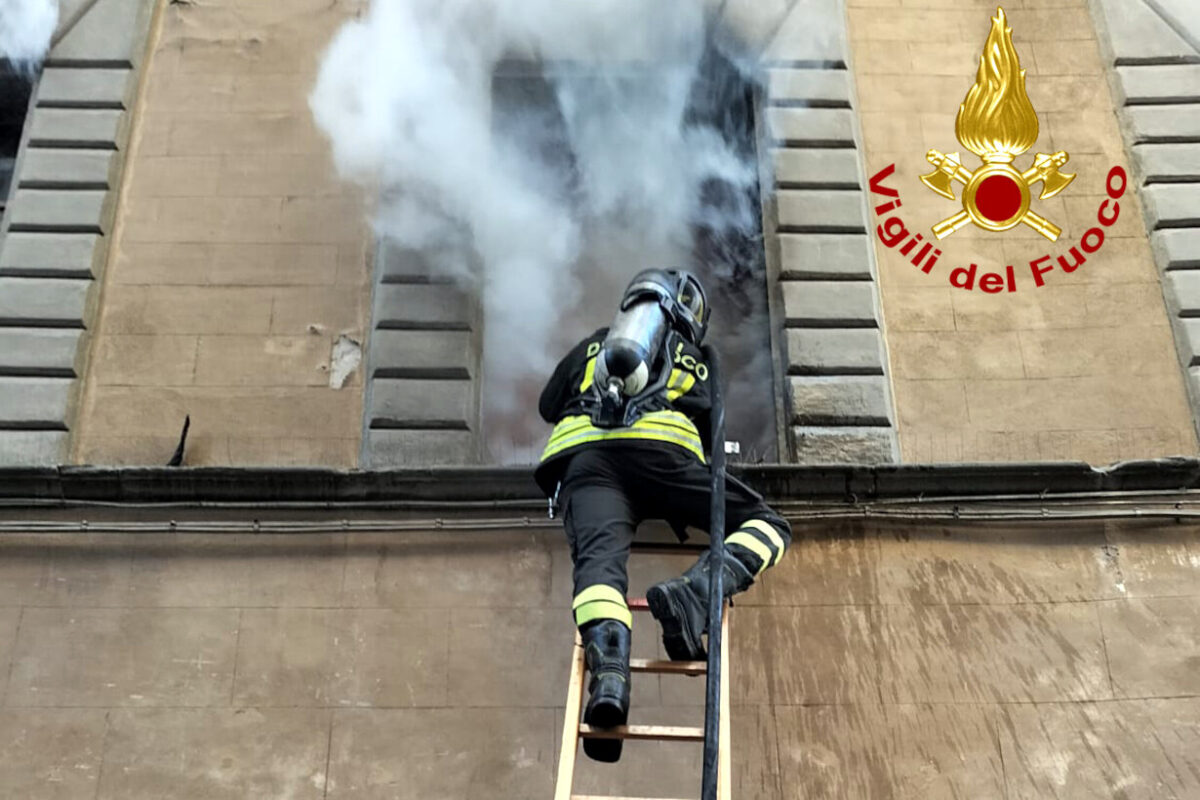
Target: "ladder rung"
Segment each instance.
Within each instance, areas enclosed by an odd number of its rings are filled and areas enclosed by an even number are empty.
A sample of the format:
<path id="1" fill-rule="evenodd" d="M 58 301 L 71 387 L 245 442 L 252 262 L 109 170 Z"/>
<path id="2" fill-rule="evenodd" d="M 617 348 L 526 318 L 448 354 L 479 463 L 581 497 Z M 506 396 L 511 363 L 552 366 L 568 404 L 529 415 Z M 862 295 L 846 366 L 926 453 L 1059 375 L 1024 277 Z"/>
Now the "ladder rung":
<path id="1" fill-rule="evenodd" d="M 620 796 L 608 796 L 586 795 L 572 794 L 570 800 L 674 800 L 670 798 L 656 798 L 642 797 Z"/>
<path id="2" fill-rule="evenodd" d="M 650 611 L 646 598 L 641 597 L 639 598 L 627 598 L 627 607 L 632 611 Z"/>
<path id="3" fill-rule="evenodd" d="M 681 674 L 694 676 L 707 674 L 707 663 L 702 661 L 670 661 L 664 660 L 630 659 L 630 669 L 634 672 L 669 674 Z"/>
<path id="4" fill-rule="evenodd" d="M 680 554 L 693 555 L 700 555 L 708 549 L 708 544 L 695 544 L 660 542 L 635 542 L 631 543 L 631 551 L 638 553 L 661 555 L 676 555 Z"/>
<path id="5" fill-rule="evenodd" d="M 684 741 L 704 742 L 704 729 L 697 727 L 642 725 L 630 725 L 601 729 L 585 724 L 579 724 L 579 735 L 584 738 L 635 740 Z"/>

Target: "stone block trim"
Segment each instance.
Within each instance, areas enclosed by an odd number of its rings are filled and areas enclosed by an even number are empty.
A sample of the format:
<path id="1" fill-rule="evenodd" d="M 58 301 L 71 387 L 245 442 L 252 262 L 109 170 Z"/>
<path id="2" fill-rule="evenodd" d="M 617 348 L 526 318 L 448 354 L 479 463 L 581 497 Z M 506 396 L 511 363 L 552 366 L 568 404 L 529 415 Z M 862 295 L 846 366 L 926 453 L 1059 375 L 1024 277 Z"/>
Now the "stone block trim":
<path id="1" fill-rule="evenodd" d="M 766 221 L 768 241 L 777 244 L 777 307 L 782 328 L 792 455 L 798 463 L 890 463 L 898 460 L 898 446 L 883 337 L 874 253 L 868 234 L 863 175 L 852 78 L 846 67 L 846 46 L 842 37 L 814 31 L 804 20 L 812 13 L 812 3 L 794 4 L 766 51 L 768 70 L 764 117 L 768 126 L 769 162 L 775 180 Z M 829 13 L 824 18 L 845 18 L 840 0 L 819 0 Z"/>
<path id="2" fill-rule="evenodd" d="M 83 319 L 91 281 L 85 280 L 26 278 L 0 278 L 0 330 L 8 326 L 65 329 L 81 329 L 85 327 Z"/>
<path id="3" fill-rule="evenodd" d="M 1200 269 L 1200 229 L 1191 229 L 1169 230 L 1158 232 L 1153 238 L 1152 243 L 1157 262 L 1165 270 Z"/>
<path id="4" fill-rule="evenodd" d="M 466 292 L 433 276 L 419 255 L 382 242 L 378 244 L 372 330 L 366 359 L 368 365 L 361 461 L 364 467 L 459 464 L 479 462 L 479 359 L 477 308 Z"/>
<path id="5" fill-rule="evenodd" d="M 43 108 L 109 109 L 122 110 L 128 105 L 133 88 L 129 68 L 109 69 L 88 69 L 47 67 L 43 72 L 38 88 L 38 105 Z"/>
<path id="6" fill-rule="evenodd" d="M 1200 56 L 1192 45 L 1174 27 L 1174 20 L 1163 14 L 1161 5 L 1156 7 L 1141 0 L 1093 0 L 1093 7 L 1106 39 L 1105 43 L 1109 60 L 1115 67 L 1140 65 L 1200 64 Z"/>
<path id="7" fill-rule="evenodd" d="M 1171 318 L 1180 365 L 1185 374 L 1194 423 L 1200 432 L 1200 201 L 1196 190 L 1200 175 L 1200 48 L 1162 4 L 1135 0 L 1095 0 L 1093 7 L 1110 72 L 1114 96 L 1121 106 L 1122 127 L 1131 159 L 1132 181 L 1138 188 L 1155 259 L 1160 270 L 1165 301 Z"/>
<path id="8" fill-rule="evenodd" d="M 883 426 L 873 427 L 841 426 L 834 427 L 798 426 L 795 432 L 797 462 L 811 464 L 874 464 L 895 462 L 896 458 L 887 454 L 896 452 L 896 438 L 892 429 Z"/>
<path id="9" fill-rule="evenodd" d="M 0 374 L 12 377 L 31 377 L 35 376 L 65 378 L 74 378 L 76 374 L 76 361 L 80 340 L 84 333 L 80 330 L 25 328 L 0 328 Z"/>
<path id="10" fill-rule="evenodd" d="M 1180 183 L 1144 185 L 1142 191 L 1146 214 L 1151 230 L 1162 230 L 1172 228 L 1185 228 L 1194 229 L 1200 226 L 1200 196 L 1196 192 L 1194 184 Z"/>
<path id="11" fill-rule="evenodd" d="M 1193 144 L 1148 144 L 1136 145 L 1131 149 L 1135 157 L 1133 164 L 1142 183 L 1147 184 L 1178 183 L 1193 183 L 1200 182 L 1200 142 Z"/>
<path id="12" fill-rule="evenodd" d="M 430 429 L 386 429 L 375 428 L 370 430 L 367 453 L 369 464 L 382 466 L 391 465 L 449 466 L 474 463 L 479 460 L 477 439 L 474 431 Z"/>
<path id="13" fill-rule="evenodd" d="M 117 153 L 111 150 L 72 150 L 32 148 L 27 151 L 23 164 L 21 185 L 27 189 L 69 189 L 106 191 L 115 185 L 116 173 L 121 161 Z"/>
<path id="14" fill-rule="evenodd" d="M 789 355 L 789 375 L 874 375 L 882 378 L 885 374 L 885 361 L 882 337 L 877 329 L 838 329 L 788 328 L 787 333 L 787 347 Z"/>
<path id="15" fill-rule="evenodd" d="M 871 258 L 871 245 L 867 235 L 779 234 L 782 267 L 781 278 L 790 281 L 814 280 L 843 281 L 872 281 Z"/>
<path id="16" fill-rule="evenodd" d="M 1192 318 L 1180 318 L 1177 329 L 1179 336 L 1181 359 L 1190 371 L 1200 367 L 1200 319 Z"/>
<path id="17" fill-rule="evenodd" d="M 877 298 L 872 284 L 867 281 L 838 281 L 794 280 L 783 283 L 784 302 L 787 326 L 795 328 L 877 328 L 879 319 Z"/>
<path id="18" fill-rule="evenodd" d="M 1123 112 L 1123 119 L 1127 142 L 1131 144 L 1194 144 L 1200 141 L 1200 105 L 1174 103 L 1166 106 L 1138 105 L 1127 105 Z M 1149 66 L 1141 69 L 1157 69 L 1157 67 Z"/>
<path id="19" fill-rule="evenodd" d="M 774 173 L 777 189 L 818 190 L 855 190 L 859 185 L 859 166 L 857 153 L 850 149 L 820 148 L 777 148 L 772 151 Z"/>
<path id="20" fill-rule="evenodd" d="M 469 379 L 473 357 L 470 331 L 378 329 L 372 339 L 371 346 L 380 365 L 373 373 L 378 377 L 389 378 L 412 378 Z"/>
<path id="21" fill-rule="evenodd" d="M 0 382 L 0 408 L 4 409 L 7 429 L 60 430 L 65 429 L 65 419 L 69 397 L 73 388 L 71 379 L 17 377 L 9 377 Z"/>
<path id="22" fill-rule="evenodd" d="M 837 425 L 887 426 L 891 417 L 890 401 L 884 384 L 871 376 L 856 377 L 839 376 L 796 376 L 789 379 L 795 418 L 801 424 L 814 426 Z"/>
<path id="23" fill-rule="evenodd" d="M 128 137 L 129 111 L 154 3 L 150 0 L 100 0 L 68 30 L 59 30 L 36 89 L 15 169 L 9 203 L 0 222 L 0 466 L 66 463 L 98 283 L 106 260 L 116 197 Z"/>
<path id="24" fill-rule="evenodd" d="M 786 147 L 841 148 L 850 149 L 854 147 L 854 119 L 851 111 L 816 107 L 796 107 L 789 105 L 782 107 L 768 107 L 766 117 L 772 136 L 778 144 Z M 784 98 L 784 102 L 791 104 L 798 102 L 796 98 Z"/>
<path id="25" fill-rule="evenodd" d="M 43 107 L 39 105 L 40 113 L 33 114 L 29 122 L 29 146 L 40 148 L 112 150 L 123 133 L 126 120 L 123 110 L 109 109 L 86 109 Z"/>
<path id="26" fill-rule="evenodd" d="M 60 67 L 98 69 L 132 69 L 140 65 L 147 31 L 154 4 L 143 0 L 100 0 L 68 31 L 61 30 L 56 33 L 57 45 L 52 49 L 46 62 L 46 67 Z"/>
<path id="27" fill-rule="evenodd" d="M 1151 70 L 1140 67 L 1116 67 L 1116 77 L 1120 93 L 1118 99 L 1126 105 L 1161 105 L 1194 103 L 1200 89 L 1200 64 L 1182 65 L 1160 65 Z"/>
<path id="28" fill-rule="evenodd" d="M 7 214 L 9 232 L 52 233 L 78 233 L 105 234 L 109 232 L 112 216 L 112 210 L 108 203 L 110 196 L 108 191 L 76 190 L 45 190 L 17 188 Z"/>
<path id="29" fill-rule="evenodd" d="M 866 233 L 863 192 L 855 190 L 806 190 L 802 191 L 781 189 L 776 192 L 777 230 L 782 233 L 838 233 L 861 234 Z"/>
<path id="30" fill-rule="evenodd" d="M 370 410 L 373 429 L 391 429 L 422 426 L 433 429 L 449 429 L 466 430 L 471 408 L 472 388 L 468 380 L 397 379 L 376 377 Z"/>

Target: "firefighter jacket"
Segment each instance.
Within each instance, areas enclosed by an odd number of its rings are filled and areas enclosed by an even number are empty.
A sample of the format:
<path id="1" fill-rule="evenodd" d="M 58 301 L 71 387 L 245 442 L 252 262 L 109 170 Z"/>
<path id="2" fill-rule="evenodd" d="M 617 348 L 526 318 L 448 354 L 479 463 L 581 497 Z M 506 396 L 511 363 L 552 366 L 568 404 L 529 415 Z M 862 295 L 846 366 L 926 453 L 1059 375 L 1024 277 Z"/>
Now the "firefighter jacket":
<path id="1" fill-rule="evenodd" d="M 568 456 L 582 447 L 637 444 L 652 446 L 665 445 L 682 449 L 704 464 L 710 448 L 711 428 L 711 375 L 700 349 L 676 335 L 670 337 L 664 357 L 671 363 L 659 365 L 659 370 L 669 370 L 666 383 L 646 406 L 646 411 L 629 427 L 602 428 L 593 424 L 589 411 L 595 364 L 608 330 L 605 326 L 580 342 L 560 361 L 540 397 L 539 409 L 542 419 L 555 424 L 534 476 L 547 495 L 552 495 Z"/>

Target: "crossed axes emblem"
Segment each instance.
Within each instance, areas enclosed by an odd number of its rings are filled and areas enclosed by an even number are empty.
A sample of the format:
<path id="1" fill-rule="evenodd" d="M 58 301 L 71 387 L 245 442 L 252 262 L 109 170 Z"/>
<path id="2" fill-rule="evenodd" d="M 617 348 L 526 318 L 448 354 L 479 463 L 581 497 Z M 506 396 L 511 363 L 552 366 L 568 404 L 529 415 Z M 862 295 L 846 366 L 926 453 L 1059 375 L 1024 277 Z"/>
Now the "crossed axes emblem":
<path id="1" fill-rule="evenodd" d="M 1030 209 L 1032 185 L 1043 182 L 1040 200 L 1053 197 L 1065 189 L 1077 175 L 1059 172 L 1070 158 L 1064 150 L 1050 155 L 1040 153 L 1036 155 L 1032 167 L 1021 173 L 1006 162 L 989 161 L 973 172 L 963 166 L 958 153 L 944 154 L 932 148 L 925 157 L 936 168 L 931 174 L 921 176 L 921 181 L 935 192 L 949 199 L 956 199 L 952 182 L 957 181 L 965 186 L 962 198 L 963 210 L 933 226 L 934 235 L 940 240 L 950 235 L 972 221 L 989 230 L 1002 231 L 1023 223 L 1055 242 L 1061 233 L 1061 228 Z"/>

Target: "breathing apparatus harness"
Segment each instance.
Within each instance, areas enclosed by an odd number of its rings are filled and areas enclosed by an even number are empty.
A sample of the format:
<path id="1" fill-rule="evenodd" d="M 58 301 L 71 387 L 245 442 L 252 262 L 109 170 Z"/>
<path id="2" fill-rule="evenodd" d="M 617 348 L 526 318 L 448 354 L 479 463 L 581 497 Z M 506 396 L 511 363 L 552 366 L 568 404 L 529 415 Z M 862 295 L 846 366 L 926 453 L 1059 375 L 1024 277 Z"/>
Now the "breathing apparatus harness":
<path id="1" fill-rule="evenodd" d="M 618 312 L 596 358 L 593 383 L 582 403 L 595 426 L 604 428 L 629 427 L 643 414 L 667 408 L 666 391 L 670 373 L 671 355 L 685 340 L 699 347 L 706 331 L 710 312 L 702 284 L 688 271 L 653 269 L 637 274 L 626 289 Z"/>
<path id="2" fill-rule="evenodd" d="M 654 380 L 636 395 L 626 397 L 623 393 L 620 378 L 610 377 L 603 390 L 598 382 L 593 384 L 591 396 L 584 402 L 595 426 L 607 428 L 632 426 L 644 413 L 661 410 L 667 407 L 665 396 L 670 371 L 662 365 L 669 362 L 670 354 L 682 337 L 674 331 L 668 331 L 661 348 L 653 357 L 656 367 Z"/>

